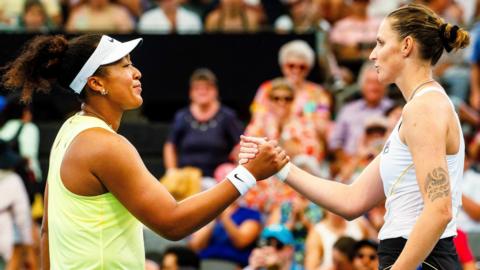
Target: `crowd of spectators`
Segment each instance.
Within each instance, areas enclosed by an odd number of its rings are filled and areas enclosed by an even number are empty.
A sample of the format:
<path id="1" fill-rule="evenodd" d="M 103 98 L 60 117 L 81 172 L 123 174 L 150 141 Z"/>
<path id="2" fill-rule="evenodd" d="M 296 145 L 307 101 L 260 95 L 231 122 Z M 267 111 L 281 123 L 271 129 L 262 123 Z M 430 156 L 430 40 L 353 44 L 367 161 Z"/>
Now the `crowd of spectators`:
<path id="1" fill-rule="evenodd" d="M 210 69 L 201 68 L 192 72 L 188 99 L 190 104 L 176 113 L 163 151 L 166 173 L 159 177 L 178 199 L 183 199 L 222 180 L 234 166 L 239 136 L 243 134 L 273 138 L 286 150 L 294 163 L 313 174 L 349 184 L 368 162 L 381 152 L 386 139 L 400 118 L 404 102 L 391 86 L 381 85 L 376 78 L 376 68 L 366 60 L 376 41 L 376 32 L 382 17 L 400 5 L 412 1 L 353 0 L 26 0 L 0 0 L 0 31 L 46 33 L 64 31 L 70 33 L 84 32 L 165 34 L 246 33 L 273 31 L 280 35 L 286 33 L 313 33 L 318 36 L 315 49 L 302 40 L 294 40 L 282 46 L 277 55 L 281 73 L 275 78 L 268 78 L 260 85 L 250 106 L 251 118 L 243 127 L 234 110 L 222 104 L 219 98 L 218 78 Z M 150 255 L 147 248 L 148 269 L 261 269 L 374 270 L 378 269 L 377 234 L 383 223 L 384 207 L 381 203 L 359 219 L 348 221 L 324 210 L 273 178 L 261 182 L 240 200 L 231 206 L 215 220 L 187 239 L 166 248 L 162 254 Z M 456 244 L 464 270 L 477 269 L 474 262 L 480 259 L 480 48 L 480 0 L 418 0 L 451 22 L 471 29 L 473 43 L 465 55 L 453 54 L 441 59 L 435 72 L 435 78 L 445 86 L 461 118 L 468 145 L 463 188 L 463 208 L 458 218 L 459 234 Z M 38 216 L 29 221 L 25 214 L 35 199 L 25 190 L 19 178 L 14 175 L 5 151 L 0 148 L 0 234 L 9 236 L 0 238 L 0 270 L 3 262 L 13 269 L 36 269 L 35 256 L 38 252 Z M 5 115 L 1 118 L 0 139 L 9 140 L 23 127 L 22 134 L 18 134 L 19 154 L 28 160 L 37 181 L 42 181 L 38 159 L 38 130 L 27 107 L 21 109 L 16 116 Z M 321 84 L 307 80 L 307 76 L 317 63 L 326 79 Z"/>

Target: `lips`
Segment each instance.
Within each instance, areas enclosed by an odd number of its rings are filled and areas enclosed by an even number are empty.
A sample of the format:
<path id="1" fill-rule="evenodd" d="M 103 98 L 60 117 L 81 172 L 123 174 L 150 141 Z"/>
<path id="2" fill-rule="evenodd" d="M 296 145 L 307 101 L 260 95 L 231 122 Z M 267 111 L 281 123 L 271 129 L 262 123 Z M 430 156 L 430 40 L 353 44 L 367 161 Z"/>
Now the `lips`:
<path id="1" fill-rule="evenodd" d="M 142 91 L 142 87 L 141 84 L 135 84 L 133 88 L 139 93 L 143 92 Z"/>

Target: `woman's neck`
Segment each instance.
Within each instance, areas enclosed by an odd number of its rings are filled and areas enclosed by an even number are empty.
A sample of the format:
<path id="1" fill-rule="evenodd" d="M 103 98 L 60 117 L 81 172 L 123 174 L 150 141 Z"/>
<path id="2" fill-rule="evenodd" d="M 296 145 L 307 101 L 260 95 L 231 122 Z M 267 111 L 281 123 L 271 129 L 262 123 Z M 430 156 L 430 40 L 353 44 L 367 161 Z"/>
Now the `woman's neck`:
<path id="1" fill-rule="evenodd" d="M 115 131 L 118 131 L 120 124 L 122 116 L 122 112 L 115 112 L 109 109 L 105 106 L 93 106 L 87 103 L 82 103 L 81 110 L 81 114 L 83 115 L 95 117 L 103 121 Z"/>
<path id="2" fill-rule="evenodd" d="M 395 83 L 400 90 L 404 98 L 408 102 L 412 98 L 412 94 L 418 93 L 419 90 L 429 84 L 428 82 L 433 80 L 433 76 L 431 66 L 426 64 L 421 65 L 414 65 L 411 67 L 407 67 L 403 70 L 406 70 L 397 80 Z"/>

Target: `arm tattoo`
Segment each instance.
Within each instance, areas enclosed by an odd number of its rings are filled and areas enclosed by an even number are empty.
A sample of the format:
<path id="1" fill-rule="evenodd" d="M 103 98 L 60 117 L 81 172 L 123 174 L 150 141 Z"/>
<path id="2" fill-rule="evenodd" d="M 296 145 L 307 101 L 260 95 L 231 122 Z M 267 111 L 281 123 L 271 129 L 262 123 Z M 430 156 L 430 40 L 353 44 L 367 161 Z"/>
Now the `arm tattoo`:
<path id="1" fill-rule="evenodd" d="M 435 201 L 438 198 L 447 197 L 450 193 L 450 185 L 448 172 L 444 168 L 438 167 L 428 174 L 426 179 L 425 188 L 427 195 L 431 202 Z"/>

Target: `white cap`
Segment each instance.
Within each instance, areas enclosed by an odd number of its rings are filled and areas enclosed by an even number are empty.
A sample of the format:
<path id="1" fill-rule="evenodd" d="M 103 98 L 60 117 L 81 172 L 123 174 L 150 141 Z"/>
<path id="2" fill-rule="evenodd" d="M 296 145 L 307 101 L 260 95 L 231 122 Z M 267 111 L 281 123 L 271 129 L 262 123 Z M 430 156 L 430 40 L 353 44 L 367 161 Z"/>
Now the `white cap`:
<path id="1" fill-rule="evenodd" d="M 135 39 L 127 42 L 123 43 L 110 37 L 106 35 L 103 35 L 97 47 L 93 53 L 86 62 L 71 83 L 70 86 L 76 93 L 80 93 L 86 84 L 89 77 L 93 75 L 98 68 L 102 65 L 110 64 L 119 60 L 130 53 L 142 40 L 142 38 Z"/>

